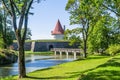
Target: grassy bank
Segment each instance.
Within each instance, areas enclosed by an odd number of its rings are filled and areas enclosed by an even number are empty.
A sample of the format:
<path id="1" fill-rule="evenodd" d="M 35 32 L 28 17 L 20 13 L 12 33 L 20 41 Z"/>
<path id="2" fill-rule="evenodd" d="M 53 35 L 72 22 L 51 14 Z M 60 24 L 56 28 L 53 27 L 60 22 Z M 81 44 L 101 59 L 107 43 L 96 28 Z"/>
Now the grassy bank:
<path id="1" fill-rule="evenodd" d="M 4 49 L 0 49 L 0 66 L 10 64 L 16 62 L 18 57 L 17 58 L 17 53 L 15 51 L 11 50 Z"/>
<path id="2" fill-rule="evenodd" d="M 120 76 L 119 78 L 120 72 L 120 55 L 117 56 L 112 57 L 98 56 L 90 56 L 88 59 L 84 60 L 78 60 L 71 62 L 66 63 L 51 67 L 46 69 L 38 70 L 34 72 L 27 74 L 28 77 L 20 80 L 120 80 Z M 11 80 L 16 80 L 19 77 L 14 77 L 14 79 L 11 76 Z M 8 80 L 10 80 L 9 78 Z"/>
<path id="3" fill-rule="evenodd" d="M 25 53 L 26 55 L 33 54 L 46 55 L 54 55 L 54 52 L 50 51 L 40 52 L 35 52 L 29 51 L 25 51 Z"/>

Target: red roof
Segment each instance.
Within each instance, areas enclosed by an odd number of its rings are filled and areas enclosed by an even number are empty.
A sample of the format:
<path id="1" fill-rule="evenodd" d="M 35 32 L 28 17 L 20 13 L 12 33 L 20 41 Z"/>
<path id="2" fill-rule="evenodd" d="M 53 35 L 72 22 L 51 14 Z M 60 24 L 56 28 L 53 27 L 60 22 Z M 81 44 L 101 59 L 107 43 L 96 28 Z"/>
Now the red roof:
<path id="1" fill-rule="evenodd" d="M 54 29 L 51 33 L 52 33 L 52 35 L 60 34 L 64 34 L 64 31 L 59 20 L 58 20 L 56 25 Z"/>

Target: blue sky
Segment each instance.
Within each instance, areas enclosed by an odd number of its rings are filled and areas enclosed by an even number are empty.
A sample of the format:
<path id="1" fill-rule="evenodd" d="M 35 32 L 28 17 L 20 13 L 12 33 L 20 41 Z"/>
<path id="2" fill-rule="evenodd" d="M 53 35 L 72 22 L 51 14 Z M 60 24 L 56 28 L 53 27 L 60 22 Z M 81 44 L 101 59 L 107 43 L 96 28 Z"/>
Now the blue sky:
<path id="1" fill-rule="evenodd" d="M 31 29 L 32 33 L 32 37 L 33 41 L 35 39 L 52 39 L 51 32 L 54 28 L 58 19 L 60 20 L 62 26 L 65 25 L 67 29 L 72 29 L 73 27 L 74 26 L 70 26 L 69 23 L 69 18 L 70 14 L 66 11 L 65 12 L 65 7 L 68 0 L 45 0 L 38 4 L 36 3 L 33 4 L 34 9 L 30 11 L 35 13 L 33 14 L 35 15 L 30 15 L 29 18 L 29 22 L 28 27 Z"/>

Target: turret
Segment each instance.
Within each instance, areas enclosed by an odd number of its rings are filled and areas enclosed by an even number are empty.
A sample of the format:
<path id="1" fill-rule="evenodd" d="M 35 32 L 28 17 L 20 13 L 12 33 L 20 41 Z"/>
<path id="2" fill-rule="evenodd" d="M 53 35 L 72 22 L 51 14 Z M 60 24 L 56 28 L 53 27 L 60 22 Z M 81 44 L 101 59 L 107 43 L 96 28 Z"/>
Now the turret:
<path id="1" fill-rule="evenodd" d="M 51 33 L 52 34 L 54 39 L 63 39 L 64 37 L 64 29 L 63 29 L 59 20 L 59 18 L 54 29 Z"/>

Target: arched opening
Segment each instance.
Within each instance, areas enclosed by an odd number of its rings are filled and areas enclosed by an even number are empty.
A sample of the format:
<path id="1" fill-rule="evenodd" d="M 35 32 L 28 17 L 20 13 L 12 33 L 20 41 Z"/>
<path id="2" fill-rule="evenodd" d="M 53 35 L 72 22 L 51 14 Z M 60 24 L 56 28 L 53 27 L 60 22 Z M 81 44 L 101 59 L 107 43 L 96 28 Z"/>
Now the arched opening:
<path id="1" fill-rule="evenodd" d="M 53 47 L 53 45 L 49 45 L 49 52 Z"/>

